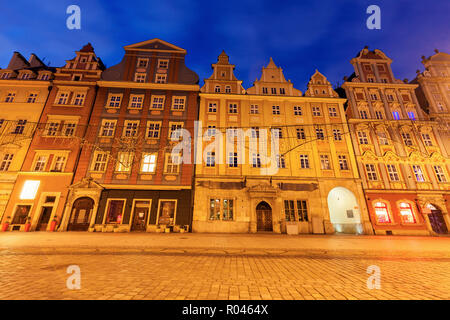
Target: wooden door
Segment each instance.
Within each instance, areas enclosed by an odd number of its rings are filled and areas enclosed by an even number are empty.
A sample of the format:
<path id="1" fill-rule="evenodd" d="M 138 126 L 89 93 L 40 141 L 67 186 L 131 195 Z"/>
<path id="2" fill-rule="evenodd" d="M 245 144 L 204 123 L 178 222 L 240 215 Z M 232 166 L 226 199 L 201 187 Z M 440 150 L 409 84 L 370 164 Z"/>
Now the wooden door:
<path id="1" fill-rule="evenodd" d="M 75 201 L 73 206 L 69 223 L 68 227 L 68 231 L 87 231 L 89 227 L 90 219 L 94 204 L 93 200 L 89 198 L 80 198 Z"/>
<path id="2" fill-rule="evenodd" d="M 273 231 L 272 216 L 272 210 L 270 206 L 270 205 L 265 202 L 260 202 L 262 203 L 259 203 L 256 209 L 257 225 L 257 231 Z"/>
<path id="3" fill-rule="evenodd" d="M 444 234 L 448 233 L 447 227 L 444 220 L 441 210 L 433 210 L 432 209 L 431 214 L 428 215 L 433 231 L 439 234 Z"/>
<path id="4" fill-rule="evenodd" d="M 51 215 L 53 207 L 49 207 L 45 206 L 47 207 L 42 207 L 41 215 L 40 216 L 36 230 L 37 231 L 46 231 Z"/>

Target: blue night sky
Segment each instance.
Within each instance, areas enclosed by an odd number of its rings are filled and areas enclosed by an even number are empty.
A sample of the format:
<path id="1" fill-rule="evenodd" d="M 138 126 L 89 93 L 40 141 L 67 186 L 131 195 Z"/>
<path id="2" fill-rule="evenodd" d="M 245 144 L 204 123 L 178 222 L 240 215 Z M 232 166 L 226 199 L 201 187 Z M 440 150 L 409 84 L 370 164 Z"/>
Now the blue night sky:
<path id="1" fill-rule="evenodd" d="M 5 69 L 13 52 L 19 50 L 27 59 L 31 53 L 35 53 L 53 66 L 60 66 L 87 42 L 91 42 L 107 67 L 119 63 L 124 53 L 123 46 L 154 38 L 159 38 L 188 50 L 186 65 L 198 73 L 203 85 L 203 79 L 211 74 L 211 65 L 223 49 L 230 57 L 231 63 L 236 64 L 236 76 L 243 81 L 246 88 L 259 76 L 263 65 L 267 65 L 270 56 L 284 71 L 285 77 L 293 82 L 295 87 L 304 91 L 308 80 L 317 67 L 334 85 L 353 72 L 349 61 L 365 45 L 383 50 L 394 60 L 393 69 L 397 79 L 414 79 L 416 69 L 423 69 L 420 60 L 421 55 L 432 56 L 434 48 L 450 53 L 450 0 L 413 1 L 399 0 L 344 0 L 282 1 L 212 0 L 206 1 L 184 0 L 140 0 L 136 1 L 102 0 L 39 1 L 3 0 L 0 13 L 2 23 L 0 29 L 0 66 Z M 81 7 L 81 30 L 67 30 L 66 25 L 66 9 L 71 3 Z M 371 3 L 381 7 L 381 30 L 370 30 L 366 28 L 366 9 Z"/>

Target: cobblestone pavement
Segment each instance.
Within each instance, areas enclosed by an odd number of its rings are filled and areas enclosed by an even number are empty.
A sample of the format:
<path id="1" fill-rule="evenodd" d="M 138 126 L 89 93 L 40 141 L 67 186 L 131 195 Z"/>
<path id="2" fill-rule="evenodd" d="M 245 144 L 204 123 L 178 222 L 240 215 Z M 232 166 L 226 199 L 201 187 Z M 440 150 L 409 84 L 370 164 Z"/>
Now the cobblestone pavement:
<path id="1" fill-rule="evenodd" d="M 396 238 L 362 237 L 360 241 L 366 241 L 367 249 L 354 245 L 356 237 L 298 237 L 255 235 L 245 235 L 226 236 L 229 246 L 225 247 L 211 241 L 211 237 L 222 237 L 218 235 L 205 236 L 188 234 L 153 237 L 158 246 L 146 245 L 146 241 L 139 241 L 139 245 L 132 246 L 133 241 L 141 239 L 142 235 L 121 234 L 119 238 L 101 234 L 93 238 L 86 234 L 72 233 L 57 234 L 41 233 L 22 235 L 18 233 L 1 233 L 0 238 L 0 299 L 205 299 L 209 300 L 264 299 L 450 299 L 450 271 L 449 238 L 400 237 Z M 65 281 L 70 276 L 66 271 L 69 265 L 79 265 L 81 272 L 81 290 L 68 290 Z M 370 265 L 377 265 L 381 270 L 380 289 L 368 289 L 366 283 L 370 275 L 366 271 Z M 378 248 L 380 241 L 391 241 L 390 246 L 402 249 L 388 254 L 371 249 Z M 313 249 L 295 248 L 286 244 L 298 241 L 318 243 Z M 346 250 L 329 251 L 335 242 L 347 244 Z M 267 238 L 286 246 L 279 248 L 270 247 Z M 172 244 L 181 237 L 193 245 Z M 428 242 L 426 250 L 419 250 L 420 242 Z M 233 246 L 234 242 L 241 243 L 241 247 Z M 438 250 L 433 250 L 432 242 Z"/>

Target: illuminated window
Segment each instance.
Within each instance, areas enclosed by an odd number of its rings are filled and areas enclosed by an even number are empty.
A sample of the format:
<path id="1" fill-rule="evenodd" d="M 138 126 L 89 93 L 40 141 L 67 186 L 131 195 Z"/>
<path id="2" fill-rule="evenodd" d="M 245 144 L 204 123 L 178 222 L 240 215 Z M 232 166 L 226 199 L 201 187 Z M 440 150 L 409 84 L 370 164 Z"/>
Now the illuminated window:
<path id="1" fill-rule="evenodd" d="M 390 217 L 388 211 L 387 204 L 383 202 L 376 202 L 374 208 L 377 222 L 380 223 L 389 223 L 391 222 Z"/>
<path id="2" fill-rule="evenodd" d="M 31 200 L 35 199 L 40 183 L 40 181 L 36 180 L 26 180 L 22 188 L 21 193 L 19 198 L 22 200 Z"/>
<path id="3" fill-rule="evenodd" d="M 220 220 L 220 215 L 221 217 L 220 210 L 220 199 L 210 199 L 209 208 L 210 209 L 209 220 Z"/>
<path id="4" fill-rule="evenodd" d="M 284 200 L 284 205 L 285 217 L 286 221 L 308 221 L 308 217 L 307 202 L 306 200 Z"/>
<path id="5" fill-rule="evenodd" d="M 328 155 L 320 155 L 320 159 L 321 167 L 322 170 L 330 170 L 331 168 Z"/>
<path id="6" fill-rule="evenodd" d="M 295 218 L 295 214 L 294 201 L 292 200 L 284 200 L 285 210 L 285 217 L 286 221 L 296 221 Z"/>
<path id="7" fill-rule="evenodd" d="M 156 164 L 157 154 L 153 153 L 144 153 L 142 159 L 142 161 L 141 172 L 148 173 L 153 173 L 155 172 Z"/>
<path id="8" fill-rule="evenodd" d="M 222 208 L 223 209 L 222 216 L 222 220 L 233 220 L 234 212 L 234 200 L 232 199 L 223 199 Z"/>
<path id="9" fill-rule="evenodd" d="M 401 218 L 403 223 L 416 223 L 411 204 L 406 202 L 402 202 L 401 204 L 400 202 L 400 212 Z"/>
<path id="10" fill-rule="evenodd" d="M 31 209 L 31 205 L 17 205 L 12 222 L 12 224 L 25 224 L 28 217 L 29 213 Z"/>
<path id="11" fill-rule="evenodd" d="M 420 182 L 424 182 L 425 180 L 425 178 L 422 170 L 420 166 L 418 165 L 414 165 L 412 166 L 415 177 L 416 177 L 416 181 Z"/>
<path id="12" fill-rule="evenodd" d="M 129 172 L 133 163 L 133 161 L 134 153 L 130 152 L 118 152 L 117 156 L 116 171 L 119 172 Z"/>
<path id="13" fill-rule="evenodd" d="M 122 217 L 125 205 L 125 200 L 110 200 L 109 199 L 108 204 L 106 219 L 106 223 L 120 224 L 122 220 Z"/>

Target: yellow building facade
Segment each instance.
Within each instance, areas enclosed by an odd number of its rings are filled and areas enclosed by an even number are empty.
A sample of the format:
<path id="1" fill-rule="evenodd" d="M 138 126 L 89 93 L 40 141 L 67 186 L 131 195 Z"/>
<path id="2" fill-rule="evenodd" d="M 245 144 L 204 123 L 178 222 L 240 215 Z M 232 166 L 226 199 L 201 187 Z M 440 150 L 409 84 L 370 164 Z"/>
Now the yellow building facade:
<path id="1" fill-rule="evenodd" d="M 193 222 L 193 232 L 267 232 L 296 234 L 301 233 L 330 234 L 335 233 L 372 234 L 372 228 L 369 220 L 347 124 L 343 105 L 346 99 L 339 98 L 325 77 L 317 71 L 311 78 L 305 94 L 294 88 L 292 83 L 284 78 L 282 69 L 276 66 L 271 58 L 267 66 L 262 68 L 261 78 L 255 81 L 253 87 L 245 90 L 233 74 L 234 66 L 229 63 L 228 56 L 222 51 L 217 63 L 212 65 L 213 73 L 201 89 L 200 97 L 199 122 L 197 133 L 196 164 Z"/>
<path id="2" fill-rule="evenodd" d="M 0 70 L 0 183 L 0 221 L 2 221 L 4 213 L 19 172 L 22 166 L 32 138 L 49 93 L 50 81 L 53 73 L 53 69 L 46 66 L 36 55 L 32 54 L 28 60 L 23 57 L 20 53 L 15 52 L 7 68 Z"/>

